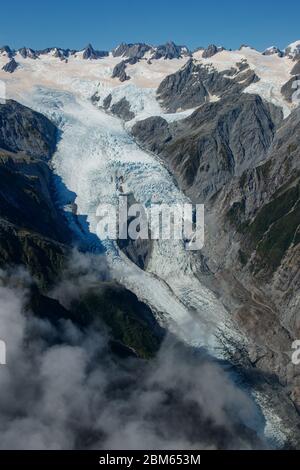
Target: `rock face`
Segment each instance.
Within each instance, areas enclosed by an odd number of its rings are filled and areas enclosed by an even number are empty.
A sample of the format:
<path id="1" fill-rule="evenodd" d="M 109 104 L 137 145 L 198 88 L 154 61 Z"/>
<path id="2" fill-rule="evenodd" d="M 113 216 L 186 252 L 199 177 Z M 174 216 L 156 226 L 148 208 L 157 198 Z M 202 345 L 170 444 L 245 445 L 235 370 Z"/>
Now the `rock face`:
<path id="1" fill-rule="evenodd" d="M 92 59 L 96 60 L 109 55 L 107 51 L 99 51 L 95 50 L 91 44 L 88 44 L 85 48 L 83 52 L 83 59 L 88 60 L 92 60 Z"/>
<path id="2" fill-rule="evenodd" d="M 5 46 L 0 47 L 0 54 L 3 55 L 7 56 L 8 58 L 12 58 L 14 54 L 14 52 L 9 46 L 5 45 Z"/>
<path id="3" fill-rule="evenodd" d="M 297 63 L 294 66 L 291 72 L 291 75 L 300 75 L 300 58 Z"/>
<path id="4" fill-rule="evenodd" d="M 53 48 L 49 47 L 50 48 L 39 49 L 41 50 L 36 50 L 37 57 L 38 56 L 48 54 L 54 50 L 55 49 L 57 48 Z"/>
<path id="5" fill-rule="evenodd" d="M 130 104 L 126 98 L 124 97 L 120 100 L 117 102 L 112 104 L 112 96 L 110 93 L 103 101 L 102 106 L 105 110 L 110 112 L 112 114 L 117 116 L 124 121 L 128 121 L 132 120 L 135 116 L 135 114 L 131 111 L 131 107 Z M 97 102 L 99 100 L 96 95 L 93 99 L 93 101 Z"/>
<path id="6" fill-rule="evenodd" d="M 112 53 L 113 57 L 118 57 L 135 58 L 139 59 L 143 58 L 146 53 L 152 50 L 153 50 L 152 46 L 142 43 L 138 43 L 130 44 L 122 43 L 114 49 L 113 48 Z"/>
<path id="7" fill-rule="evenodd" d="M 51 48 L 46 48 L 41 50 L 33 51 L 35 55 L 37 58 L 42 55 L 50 54 L 51 55 L 54 57 L 58 58 L 61 60 L 65 60 L 69 55 L 70 54 L 70 50 L 68 49 L 64 49 L 56 47 L 49 47 Z M 28 56 L 26 58 L 31 56 L 26 55 Z"/>
<path id="8" fill-rule="evenodd" d="M 300 57 L 300 41 L 296 41 L 296 42 L 288 46 L 285 50 L 285 56 L 287 56 L 294 59 L 294 60 L 298 60 Z"/>
<path id="9" fill-rule="evenodd" d="M 32 49 L 24 48 L 20 49 L 18 52 L 25 58 L 37 58 L 42 55 L 46 55 L 48 54 L 52 56 L 53 57 L 58 58 L 61 60 L 66 60 L 67 58 L 70 54 L 70 50 L 68 49 L 64 49 L 56 47 L 49 47 L 51 48 L 46 48 L 41 50 L 33 51 Z"/>
<path id="10" fill-rule="evenodd" d="M 182 57 L 189 56 L 190 52 L 186 46 L 179 46 L 172 42 L 165 43 L 167 44 L 157 46 L 154 53 L 151 57 L 151 60 L 166 59 L 178 59 Z"/>
<path id="11" fill-rule="evenodd" d="M 120 239 L 116 241 L 119 247 L 126 256 L 141 269 L 146 270 L 149 260 L 150 260 L 153 246 L 153 243 L 151 239 L 139 239 L 133 240 L 129 238 L 125 239 Z M 129 211 L 129 207 L 137 203 L 137 201 L 132 193 L 128 193 L 127 196 L 127 208 Z M 130 223 L 134 218 L 129 217 L 127 223 L 127 230 Z"/>
<path id="12" fill-rule="evenodd" d="M 132 130 L 132 134 L 135 138 L 143 147 L 152 152 L 155 152 L 159 154 L 164 152 L 165 146 L 167 143 L 171 141 L 173 137 L 167 121 L 163 117 L 157 116 L 159 117 L 151 117 L 144 120 L 138 122 L 133 126 Z"/>
<path id="13" fill-rule="evenodd" d="M 172 42 L 167 43 L 156 47 L 143 43 L 122 43 L 114 49 L 112 51 L 113 57 L 122 57 L 137 61 L 143 59 L 146 53 L 152 54 L 151 59 L 171 59 L 184 57 L 190 55 L 190 52 L 186 46 L 179 46 Z M 25 47 L 21 48 L 16 51 L 7 46 L 0 47 L 0 54 L 4 55 L 11 59 L 15 56 L 17 51 L 23 58 L 37 58 L 41 55 L 50 54 L 65 61 L 70 56 L 75 55 L 79 52 L 83 52 L 83 59 L 88 60 L 97 60 L 109 56 L 109 51 L 95 50 L 91 44 L 89 44 L 81 51 L 56 47 L 50 47 L 39 50 L 35 50 Z"/>
<path id="14" fill-rule="evenodd" d="M 38 56 L 34 50 L 29 48 L 23 47 L 18 50 L 19 54 L 24 58 L 38 59 L 37 58 Z"/>
<path id="15" fill-rule="evenodd" d="M 2 67 L 2 70 L 9 73 L 12 73 L 17 69 L 19 65 L 15 60 L 13 57 L 9 62 Z"/>
<path id="16" fill-rule="evenodd" d="M 108 110 L 110 107 L 112 100 L 112 96 L 110 93 L 105 99 L 104 97 L 103 104 L 103 108 L 106 110 Z M 96 101 L 98 97 L 98 101 L 99 101 L 99 97 L 98 96 L 96 99 Z"/>
<path id="17" fill-rule="evenodd" d="M 18 152 L 22 151 L 30 156 L 42 158 L 49 158 L 52 154 L 55 148 L 56 142 L 56 128 L 46 117 L 27 108 L 12 100 L 7 100 L 6 104 L 0 105 L 0 148 L 14 152 Z"/>
<path id="18" fill-rule="evenodd" d="M 88 44 L 84 49 L 80 51 L 72 49 L 65 49 L 57 47 L 51 47 L 39 50 L 33 50 L 29 48 L 23 47 L 16 52 L 19 52 L 23 58 L 31 58 L 35 59 L 42 55 L 50 54 L 54 57 L 58 58 L 63 61 L 65 61 L 71 56 L 75 56 L 78 52 L 82 52 L 83 60 L 93 60 L 100 59 L 109 55 L 108 51 L 101 51 L 95 50 L 91 44 Z"/>
<path id="19" fill-rule="evenodd" d="M 118 116 L 120 118 L 125 121 L 129 121 L 133 119 L 135 115 L 130 109 L 130 104 L 127 99 L 124 97 L 119 101 L 111 105 L 110 110 L 111 113 Z"/>
<path id="20" fill-rule="evenodd" d="M 27 266 L 33 276 L 44 286 L 56 277 L 63 264 L 66 250 L 64 245 L 71 235 L 54 202 L 52 185 L 52 173 L 46 161 L 52 154 L 56 145 L 56 128 L 47 118 L 13 101 L 9 101 L 5 104 L 0 105 L 0 252 L 1 266 L 22 264 Z"/>
<path id="21" fill-rule="evenodd" d="M 272 46 L 268 48 L 261 54 L 266 55 L 278 55 L 279 57 L 283 57 L 284 55 L 284 54 L 280 49 L 275 46 Z"/>
<path id="22" fill-rule="evenodd" d="M 246 95 L 231 94 L 217 102 L 205 104 L 194 112 L 189 118 L 169 125 L 161 118 L 150 118 L 135 124 L 132 130 L 133 135 L 145 146 L 152 151 L 158 151 L 163 158 L 167 161 L 172 171 L 176 176 L 181 187 L 195 200 L 202 202 L 216 193 L 234 176 L 241 175 L 244 170 L 262 161 L 265 157 L 274 135 L 276 127 L 276 121 L 281 118 L 280 111 L 274 117 L 268 105 L 255 95 Z"/>
<path id="23" fill-rule="evenodd" d="M 112 78 L 120 78 L 118 79 L 122 82 L 129 80 L 130 78 L 126 73 L 126 67 L 128 62 L 124 60 L 123 60 L 114 67 L 112 74 Z"/>
<path id="24" fill-rule="evenodd" d="M 1 268 L 10 265 L 25 265 L 40 285 L 44 287 L 56 278 L 64 263 L 67 251 L 64 245 L 70 235 L 63 219 L 56 208 L 52 194 L 52 174 L 47 164 L 32 157 L 0 150 L 0 250 Z"/>
<path id="25" fill-rule="evenodd" d="M 53 57 L 59 58 L 59 59 L 63 61 L 64 59 L 65 61 L 68 56 L 68 51 L 63 50 L 58 48 L 55 48 L 52 52 Z"/>
<path id="26" fill-rule="evenodd" d="M 287 101 L 292 102 L 292 101 L 297 99 L 299 103 L 299 92 L 297 91 L 300 87 L 299 86 L 300 74 L 292 76 L 290 80 L 286 83 L 285 83 L 281 89 L 281 92 Z"/>
<path id="27" fill-rule="evenodd" d="M 258 80 L 254 72 L 251 70 L 246 62 L 237 64 L 235 68 L 219 72 L 210 66 L 199 64 L 190 59 L 185 66 L 175 73 L 166 77 L 159 86 L 157 92 L 157 97 L 162 106 L 169 112 L 174 112 L 191 108 L 201 105 L 213 98 L 213 99 L 224 93 L 237 93 L 244 89 L 252 83 Z"/>
<path id="28" fill-rule="evenodd" d="M 225 49 L 222 47 L 217 47 L 216 45 L 212 44 L 205 49 L 204 49 L 202 57 L 205 58 L 209 58 L 213 56 L 219 52 L 220 52 Z"/>
<path id="29" fill-rule="evenodd" d="M 233 287 L 231 293 L 235 298 L 237 320 L 248 333 L 254 345 L 258 359 L 257 366 L 268 371 L 275 371 L 282 383 L 292 389 L 299 383 L 299 371 L 293 369 L 289 355 L 284 352 L 290 350 L 292 341 L 299 337 L 299 324 L 298 317 L 300 280 L 299 276 L 300 248 L 299 242 L 300 200 L 299 195 L 300 155 L 297 143 L 300 129 L 300 116 L 298 108 L 284 121 L 275 134 L 263 163 L 258 166 L 246 169 L 241 176 L 234 178 L 223 188 L 210 205 L 211 213 L 207 221 L 211 235 L 207 242 L 207 250 L 208 258 L 220 259 L 219 267 L 210 265 L 211 269 L 217 271 L 220 278 L 230 274 Z M 221 237 L 216 240 L 217 235 L 212 228 L 213 223 L 223 228 Z M 237 280 L 244 290 L 243 296 L 238 295 Z M 246 296 L 245 291 L 249 292 L 248 301 Z"/>

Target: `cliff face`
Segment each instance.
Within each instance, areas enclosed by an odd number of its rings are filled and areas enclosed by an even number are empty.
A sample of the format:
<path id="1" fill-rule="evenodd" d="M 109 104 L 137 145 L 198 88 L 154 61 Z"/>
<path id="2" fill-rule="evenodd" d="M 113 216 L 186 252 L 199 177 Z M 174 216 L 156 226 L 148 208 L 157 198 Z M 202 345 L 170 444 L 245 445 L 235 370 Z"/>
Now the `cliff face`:
<path id="1" fill-rule="evenodd" d="M 29 267 L 31 272 L 43 286 L 52 281 L 62 266 L 65 255 L 65 244 L 70 236 L 68 229 L 63 218 L 56 207 L 53 194 L 52 174 L 47 162 L 56 147 L 56 127 L 45 117 L 13 101 L 8 101 L 0 106 L 0 241 L 1 265 L 16 264 L 23 264 Z"/>
<path id="2" fill-rule="evenodd" d="M 236 68 L 231 68 L 220 72 L 208 65 L 198 64 L 190 59 L 185 66 L 173 74 L 166 77 L 161 83 L 157 90 L 157 97 L 159 101 L 168 112 L 174 112 L 181 110 L 189 109 L 217 99 L 221 96 L 235 94 L 239 93 L 251 84 L 259 80 L 255 73 L 251 70 L 246 62 L 241 62 L 236 64 Z"/>
<path id="3" fill-rule="evenodd" d="M 299 110 L 295 110 L 282 124 L 277 131 L 263 163 L 246 170 L 239 177 L 235 177 L 216 194 L 207 204 L 207 232 L 205 254 L 210 270 L 218 281 L 225 304 L 231 309 L 236 320 L 249 335 L 252 342 L 250 354 L 252 362 L 264 371 L 274 372 L 285 386 L 299 409 L 299 373 L 290 360 L 292 342 L 299 337 L 299 322 L 298 318 L 300 285 L 299 270 L 300 255 L 299 238 L 299 185 L 300 155 L 297 143 L 299 139 Z"/>
<path id="4" fill-rule="evenodd" d="M 161 118 L 152 118 L 139 122 L 133 127 L 132 132 L 136 139 L 152 151 L 158 151 L 167 162 L 171 170 L 175 175 L 180 185 L 194 201 L 203 202 L 210 198 L 234 177 L 242 174 L 244 170 L 257 164 L 265 158 L 269 147 L 273 139 L 277 124 L 282 118 L 280 110 L 263 102 L 261 98 L 255 95 L 239 94 L 230 94 L 217 102 L 204 104 L 199 108 L 188 118 L 175 123 L 169 124 Z"/>
<path id="5" fill-rule="evenodd" d="M 235 178 L 225 187 L 221 191 L 210 204 L 212 211 L 211 222 L 215 219 L 225 227 L 224 232 L 230 247 L 229 251 L 221 248 L 221 252 L 224 257 L 223 268 L 230 266 L 232 271 L 245 276 L 245 284 L 252 279 L 269 298 L 275 306 L 280 323 L 287 329 L 292 338 L 296 338 L 299 333 L 299 325 L 297 321 L 297 313 L 299 306 L 299 220 L 299 193 L 300 157 L 298 144 L 300 129 L 300 116 L 298 108 L 280 126 L 268 151 L 266 160 L 260 165 L 246 170 L 239 178 Z M 216 244 L 215 252 L 219 249 Z"/>
<path id="6" fill-rule="evenodd" d="M 49 158 L 52 154 L 56 145 L 56 136 L 57 128 L 46 117 L 12 100 L 7 100 L 5 104 L 0 105 L 0 148 L 14 152 L 21 151 L 31 156 L 39 158 Z"/>

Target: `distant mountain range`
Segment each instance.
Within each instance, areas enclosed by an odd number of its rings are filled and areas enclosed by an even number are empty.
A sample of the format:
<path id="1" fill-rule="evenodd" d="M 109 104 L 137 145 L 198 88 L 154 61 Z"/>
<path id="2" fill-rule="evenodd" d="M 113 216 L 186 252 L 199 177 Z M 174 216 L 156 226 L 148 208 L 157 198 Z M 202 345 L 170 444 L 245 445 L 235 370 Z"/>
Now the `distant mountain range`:
<path id="1" fill-rule="evenodd" d="M 114 57 L 134 58 L 141 59 L 146 55 L 153 60 L 162 58 L 167 59 L 172 59 L 187 56 L 196 51 L 203 50 L 203 57 L 207 58 L 225 49 L 224 47 L 211 44 L 207 48 L 199 47 L 192 51 L 186 46 L 177 45 L 171 41 L 165 44 L 156 46 L 143 43 L 122 43 L 110 51 L 97 50 L 90 44 L 80 50 L 72 49 L 65 49 L 57 47 L 51 47 L 39 50 L 35 50 L 30 48 L 24 47 L 17 49 L 11 48 L 7 45 L 0 47 L 0 54 L 12 58 L 19 55 L 25 58 L 37 59 L 39 56 L 48 54 L 63 60 L 78 54 L 82 54 L 82 58 L 88 60 L 96 60 L 108 56 L 110 52 Z M 277 54 L 283 57 L 284 56 L 295 58 L 300 57 L 300 40 L 288 45 L 283 51 L 275 46 L 271 46 L 261 53 L 267 55 Z"/>

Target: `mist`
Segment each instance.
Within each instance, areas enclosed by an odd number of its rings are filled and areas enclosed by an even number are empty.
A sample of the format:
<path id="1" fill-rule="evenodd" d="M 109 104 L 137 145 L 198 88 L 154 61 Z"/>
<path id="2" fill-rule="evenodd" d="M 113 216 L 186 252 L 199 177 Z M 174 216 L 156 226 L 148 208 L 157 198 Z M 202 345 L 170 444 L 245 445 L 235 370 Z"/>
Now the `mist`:
<path id="1" fill-rule="evenodd" d="M 24 270 L 18 270 L 13 272 L 0 272 L 0 339 L 5 341 L 7 348 L 7 365 L 0 367 L 0 419 L 0 449 L 210 449 L 223 448 L 246 449 L 265 446 L 255 431 L 263 426 L 259 411 L 251 398 L 240 386 L 236 385 L 228 373 L 210 359 L 191 350 L 168 334 L 156 357 L 149 361 L 136 358 L 121 358 L 114 355 L 109 347 L 110 331 L 103 325 L 94 325 L 82 330 L 69 320 L 62 319 L 54 325 L 48 320 L 36 318 L 25 308 L 32 280 Z M 51 293 L 67 305 L 93 283 L 99 280 L 98 270 L 90 270 L 91 258 L 75 255 L 65 276 Z M 74 272 L 74 259 L 83 274 L 80 279 L 70 276 L 70 271 Z"/>

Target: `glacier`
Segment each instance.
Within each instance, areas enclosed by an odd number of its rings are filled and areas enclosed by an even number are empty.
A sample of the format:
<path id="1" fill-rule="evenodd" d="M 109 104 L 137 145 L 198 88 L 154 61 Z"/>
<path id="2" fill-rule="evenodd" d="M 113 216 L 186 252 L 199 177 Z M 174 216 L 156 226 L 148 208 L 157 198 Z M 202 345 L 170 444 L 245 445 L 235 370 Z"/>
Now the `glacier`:
<path id="1" fill-rule="evenodd" d="M 115 204 L 118 196 L 114 182 L 114 175 L 122 176 L 126 190 L 134 195 L 135 200 L 145 205 L 149 205 L 152 199 L 159 195 L 160 201 L 167 204 L 181 204 L 189 201 L 177 187 L 173 178 L 158 157 L 141 150 L 127 132 L 119 119 L 109 115 L 97 108 L 87 99 L 78 97 L 71 93 L 37 87 L 27 101 L 36 110 L 42 112 L 55 121 L 62 133 L 52 163 L 56 175 L 61 178 L 64 185 L 57 183 L 57 193 L 59 202 L 62 208 L 71 203 L 69 191 L 76 195 L 77 217 L 86 217 L 87 225 L 80 230 L 76 227 L 72 213 L 66 214 L 86 250 L 94 252 L 102 251 L 96 237 L 97 219 L 96 214 L 97 208 L 102 202 Z M 125 256 L 114 241 L 102 239 L 101 244 L 106 253 L 112 276 L 132 291 L 142 300 L 152 307 L 160 319 L 175 334 L 192 345 L 204 347 L 215 356 L 224 358 L 223 343 L 219 336 L 227 337 L 229 343 L 246 341 L 235 328 L 222 304 L 218 300 L 194 275 L 193 254 L 186 250 L 181 240 L 158 240 L 154 242 L 153 251 L 147 271 L 143 271 Z"/>
<path id="2" fill-rule="evenodd" d="M 136 294 L 138 298 L 149 305 L 162 325 L 179 338 L 188 344 L 204 350 L 214 358 L 224 360 L 228 359 L 228 353 L 243 349 L 247 339 L 231 320 L 230 316 L 213 292 L 203 286 L 195 274 L 197 267 L 192 253 L 185 249 L 183 242 L 176 240 L 158 240 L 154 242 L 150 262 L 145 271 L 130 261 L 113 240 L 99 240 L 96 229 L 97 225 L 96 211 L 100 203 L 116 203 L 118 195 L 114 181 L 114 175 L 122 176 L 125 190 L 133 194 L 135 200 L 146 205 L 159 196 L 161 203 L 172 204 L 190 202 L 178 188 L 172 176 L 159 158 L 141 149 L 127 131 L 130 123 L 126 126 L 117 118 L 94 106 L 90 98 L 95 91 L 101 90 L 102 98 L 111 90 L 94 83 L 78 80 L 70 86 L 70 91 L 44 86 L 36 86 L 21 95 L 21 102 L 46 115 L 54 121 L 60 130 L 60 136 L 52 164 L 55 175 L 57 200 L 63 210 L 75 203 L 77 208 L 76 215 L 68 209 L 65 213 L 82 249 L 94 253 L 105 252 L 112 277 Z M 270 444 L 276 446 L 282 446 L 288 434 L 264 398 L 254 391 L 249 391 L 262 411 L 265 420 L 264 435 Z M 158 104 L 154 104 L 153 90 L 140 90 L 134 86 L 123 86 L 121 91 L 129 102 L 133 102 L 138 92 L 140 97 L 136 111 L 139 119 L 151 114 L 155 109 L 157 114 L 164 115 Z M 179 116 L 168 115 L 168 119 L 178 119 Z M 120 96 L 118 91 L 114 99 Z"/>

